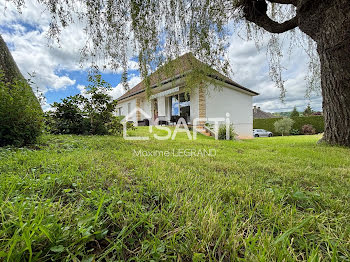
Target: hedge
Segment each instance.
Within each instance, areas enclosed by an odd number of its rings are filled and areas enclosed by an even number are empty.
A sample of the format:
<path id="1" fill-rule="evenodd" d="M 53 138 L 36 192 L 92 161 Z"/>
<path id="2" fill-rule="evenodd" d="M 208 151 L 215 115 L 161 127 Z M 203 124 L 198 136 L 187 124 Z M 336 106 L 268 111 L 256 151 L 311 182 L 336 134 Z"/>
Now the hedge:
<path id="1" fill-rule="evenodd" d="M 316 133 L 320 133 L 324 132 L 324 120 L 323 116 L 303 116 L 301 117 L 297 117 L 291 118 L 295 121 L 294 122 L 292 129 L 297 129 L 301 132 L 302 126 L 307 124 L 311 124 L 315 129 Z M 264 129 L 270 131 L 274 133 L 274 135 L 282 135 L 279 133 L 275 132 L 273 123 L 283 118 L 268 118 L 266 119 L 254 119 L 253 124 L 253 128 L 256 129 Z"/>

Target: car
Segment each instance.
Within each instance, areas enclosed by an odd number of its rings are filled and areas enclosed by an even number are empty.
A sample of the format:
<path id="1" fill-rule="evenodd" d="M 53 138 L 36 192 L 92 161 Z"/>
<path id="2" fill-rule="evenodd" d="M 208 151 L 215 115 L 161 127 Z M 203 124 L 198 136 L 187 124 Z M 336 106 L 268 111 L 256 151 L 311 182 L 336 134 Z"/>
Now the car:
<path id="1" fill-rule="evenodd" d="M 253 136 L 256 137 L 272 137 L 273 135 L 273 133 L 269 131 L 262 129 L 253 129 Z"/>

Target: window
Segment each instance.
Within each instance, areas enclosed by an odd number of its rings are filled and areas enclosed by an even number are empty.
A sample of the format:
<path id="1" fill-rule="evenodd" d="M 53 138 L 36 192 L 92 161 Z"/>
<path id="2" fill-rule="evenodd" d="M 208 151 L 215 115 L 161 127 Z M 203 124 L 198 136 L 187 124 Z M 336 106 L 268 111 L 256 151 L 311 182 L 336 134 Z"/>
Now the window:
<path id="1" fill-rule="evenodd" d="M 190 112 L 190 98 L 189 94 L 185 95 L 185 93 L 181 93 L 180 95 L 179 93 L 179 100 L 180 116 L 184 117 L 184 118 L 189 120 Z"/>
<path id="2" fill-rule="evenodd" d="M 171 116 L 179 116 L 183 117 L 188 121 L 189 121 L 190 113 L 190 96 L 189 94 L 185 95 L 185 93 L 180 93 L 182 94 L 175 95 L 170 97 L 171 112 Z"/>
<path id="3" fill-rule="evenodd" d="M 178 95 L 174 95 L 176 96 L 172 96 L 171 99 L 171 107 L 172 111 L 171 115 L 174 116 L 179 116 L 180 114 L 179 110 L 179 106 Z"/>
<path id="4" fill-rule="evenodd" d="M 122 116 L 122 107 L 119 107 L 117 110 L 117 114 L 118 116 Z"/>

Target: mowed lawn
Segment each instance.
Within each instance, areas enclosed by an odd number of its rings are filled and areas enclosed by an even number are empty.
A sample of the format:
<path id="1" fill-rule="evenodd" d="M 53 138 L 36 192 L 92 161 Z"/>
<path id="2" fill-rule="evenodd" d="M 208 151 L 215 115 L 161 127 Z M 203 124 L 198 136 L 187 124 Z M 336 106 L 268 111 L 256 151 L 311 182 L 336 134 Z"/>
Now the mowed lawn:
<path id="1" fill-rule="evenodd" d="M 217 141 L 200 135 L 197 141 L 188 141 L 186 134 L 178 134 L 175 140 L 160 141 L 153 139 L 146 141 L 125 141 L 122 137 L 104 136 L 44 136 L 36 147 L 19 149 L 0 148 L 0 260 L 19 261 L 48 261 L 55 260 L 78 261 L 240 261 L 350 261 L 350 149 L 317 145 L 320 136 L 304 136 L 261 138 L 245 141 Z M 186 149 L 196 153 L 216 149 L 216 155 L 181 156 L 177 155 L 161 156 L 160 151 L 181 152 Z M 146 134 L 146 128 L 140 128 L 132 134 Z M 155 152 L 159 155 L 146 156 L 146 152 Z M 135 155 L 140 150 L 145 153 L 143 157 Z"/>

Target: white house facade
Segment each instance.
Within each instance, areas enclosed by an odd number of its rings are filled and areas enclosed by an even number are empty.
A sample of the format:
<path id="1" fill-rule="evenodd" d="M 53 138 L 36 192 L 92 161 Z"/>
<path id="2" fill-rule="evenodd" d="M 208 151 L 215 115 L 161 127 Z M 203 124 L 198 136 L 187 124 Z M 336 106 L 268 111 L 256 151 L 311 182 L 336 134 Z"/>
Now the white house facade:
<path id="1" fill-rule="evenodd" d="M 211 123 L 213 118 L 226 118 L 229 113 L 229 121 L 233 124 L 235 131 L 241 139 L 249 138 L 253 138 L 253 123 L 252 100 L 258 93 L 243 87 L 214 70 L 212 71 L 217 73 L 207 76 L 199 87 L 191 88 L 191 90 L 186 92 L 184 76 L 190 71 L 189 66 L 182 62 L 188 59 L 194 62 L 192 54 L 187 54 L 179 58 L 180 63 L 184 68 L 179 70 L 179 74 L 172 76 L 161 81 L 151 87 L 152 95 L 148 97 L 142 82 L 130 90 L 118 99 L 117 115 L 130 117 L 126 120 L 145 125 L 153 125 L 158 118 L 161 124 L 172 124 L 177 122 L 179 118 L 183 118 L 190 126 L 196 118 L 206 119 L 206 122 Z M 132 112 L 136 113 L 129 116 Z"/>

